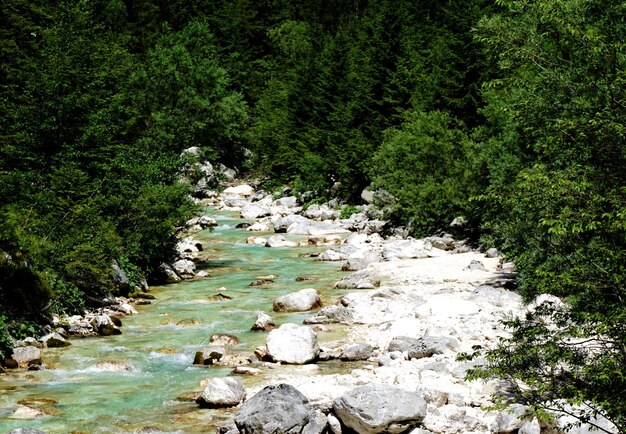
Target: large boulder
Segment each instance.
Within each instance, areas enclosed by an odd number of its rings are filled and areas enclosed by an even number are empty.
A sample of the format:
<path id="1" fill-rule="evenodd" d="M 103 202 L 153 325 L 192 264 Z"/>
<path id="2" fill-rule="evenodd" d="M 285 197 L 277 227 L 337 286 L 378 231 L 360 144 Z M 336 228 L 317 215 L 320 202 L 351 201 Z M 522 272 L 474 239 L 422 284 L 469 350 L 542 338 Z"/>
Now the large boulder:
<path id="1" fill-rule="evenodd" d="M 271 213 L 270 207 L 262 203 L 256 202 L 254 203 L 247 203 L 241 208 L 240 215 L 241 218 L 250 219 L 254 219 L 269 216 Z"/>
<path id="2" fill-rule="evenodd" d="M 195 263 L 188 259 L 179 259 L 172 264 L 172 268 L 179 277 L 183 278 L 193 278 L 195 275 Z"/>
<path id="3" fill-rule="evenodd" d="M 361 434 L 390 433 L 401 433 L 420 424 L 426 415 L 427 404 L 421 396 L 414 392 L 410 392 L 393 386 L 378 384 L 370 384 L 355 388 L 333 402 L 333 412 L 344 425 Z"/>
<path id="4" fill-rule="evenodd" d="M 33 365 L 38 365 L 42 363 L 41 357 L 41 353 L 40 349 L 34 346 L 27 346 L 23 347 L 18 347 L 13 349 L 12 355 L 8 357 L 5 361 L 5 365 L 10 368 L 26 368 Z"/>
<path id="5" fill-rule="evenodd" d="M 213 378 L 209 380 L 203 391 L 195 401 L 202 407 L 213 408 L 232 407 L 238 405 L 245 399 L 246 393 L 243 384 L 239 378 L 231 377 Z"/>
<path id="6" fill-rule="evenodd" d="M 125 272 L 119 265 L 117 261 L 113 261 L 111 265 L 112 273 L 112 280 L 115 286 L 122 291 L 130 291 L 130 283 L 128 278 Z"/>
<path id="7" fill-rule="evenodd" d="M 325 423 L 321 428 L 316 412 L 305 396 L 291 385 L 285 384 L 266 387 L 245 402 L 235 417 L 235 423 L 240 434 L 264 434 L 268 433 L 285 434 L 299 434 L 303 433 L 312 434 L 321 433 L 325 427 Z"/>
<path id="8" fill-rule="evenodd" d="M 56 332 L 51 333 L 46 335 L 40 338 L 41 342 L 45 343 L 48 348 L 69 346 L 71 343 L 60 334 Z"/>
<path id="9" fill-rule="evenodd" d="M 226 195 L 242 197 L 246 197 L 251 196 L 254 192 L 254 188 L 246 184 L 235 186 L 227 188 L 222 192 Z"/>
<path id="10" fill-rule="evenodd" d="M 181 277 L 177 274 L 169 264 L 165 263 L 161 263 L 158 269 L 159 273 L 163 278 L 166 283 L 176 283 L 181 281 Z"/>
<path id="11" fill-rule="evenodd" d="M 408 359 L 417 359 L 430 357 L 436 354 L 442 354 L 447 350 L 453 350 L 457 349 L 459 345 L 457 340 L 455 338 L 438 336 L 425 336 L 416 340 L 416 341 L 407 351 Z"/>
<path id="12" fill-rule="evenodd" d="M 312 221 L 302 216 L 293 214 L 295 215 L 279 216 L 274 216 L 272 219 L 272 224 L 276 233 L 282 233 L 287 232 L 287 230 L 291 225 L 295 223 L 302 224 L 306 224 Z"/>
<path id="13" fill-rule="evenodd" d="M 317 290 L 313 288 L 306 288 L 299 291 L 279 297 L 273 302 L 273 310 L 277 312 L 299 312 L 306 311 L 321 307 L 321 303 L 320 296 Z"/>
<path id="14" fill-rule="evenodd" d="M 282 362 L 292 364 L 304 364 L 315 359 L 319 353 L 319 347 L 316 333 L 308 327 L 290 323 L 286 323 L 271 331 L 268 335 L 266 341 L 267 350 L 270 357 L 277 362 Z"/>

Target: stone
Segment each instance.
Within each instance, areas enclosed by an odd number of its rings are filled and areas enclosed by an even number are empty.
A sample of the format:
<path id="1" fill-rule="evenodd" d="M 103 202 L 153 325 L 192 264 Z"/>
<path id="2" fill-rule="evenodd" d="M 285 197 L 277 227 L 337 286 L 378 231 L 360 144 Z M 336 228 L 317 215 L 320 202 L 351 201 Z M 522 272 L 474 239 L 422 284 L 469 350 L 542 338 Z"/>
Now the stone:
<path id="1" fill-rule="evenodd" d="M 257 314 L 257 318 L 255 322 L 251 328 L 252 331 L 269 331 L 275 329 L 276 325 L 271 317 L 265 313 L 261 312 Z"/>
<path id="2" fill-rule="evenodd" d="M 471 261 L 467 268 L 470 270 L 477 270 L 484 271 L 488 271 L 487 269 L 481 261 L 475 260 L 471 260 Z"/>
<path id="3" fill-rule="evenodd" d="M 345 307 L 341 306 L 334 305 L 322 308 L 318 314 L 312 317 L 305 319 L 304 322 L 306 324 L 320 324 L 343 323 L 353 323 L 353 316 L 351 311 Z"/>
<path id="4" fill-rule="evenodd" d="M 288 208 L 294 208 L 298 206 L 298 202 L 296 197 L 294 196 L 286 196 L 288 197 L 283 197 L 275 200 L 273 203 L 274 206 L 280 206 Z"/>
<path id="5" fill-rule="evenodd" d="M 318 261 L 337 261 L 346 260 L 347 256 L 333 249 L 329 249 L 321 253 L 317 258 Z"/>
<path id="6" fill-rule="evenodd" d="M 277 362 L 282 362 L 292 364 L 304 364 L 313 360 L 317 357 L 319 350 L 316 333 L 308 327 L 290 323 L 286 323 L 271 331 L 268 335 L 266 341 L 267 350 L 270 357 Z"/>
<path id="7" fill-rule="evenodd" d="M 287 240 L 284 236 L 280 235 L 275 235 L 268 238 L 265 246 L 268 247 L 278 248 L 283 247 L 294 247 L 298 246 L 298 242 Z"/>
<path id="8" fill-rule="evenodd" d="M 431 336 L 425 336 L 416 340 L 418 342 L 410 347 L 407 352 L 409 359 L 417 359 L 430 357 L 436 354 L 443 354 L 446 349 L 453 349 L 458 348 L 458 343 L 455 338 Z"/>
<path id="9" fill-rule="evenodd" d="M 246 243 L 249 244 L 258 245 L 262 245 L 264 246 L 267 242 L 267 238 L 261 237 L 251 236 L 246 238 Z"/>
<path id="10" fill-rule="evenodd" d="M 172 269 L 174 270 L 177 275 L 184 279 L 193 278 L 195 275 L 195 264 L 192 260 L 186 259 L 180 259 L 171 264 Z"/>
<path id="11" fill-rule="evenodd" d="M 210 338 L 210 343 L 214 345 L 227 346 L 233 346 L 237 345 L 241 342 L 238 337 L 231 334 L 213 334 Z"/>
<path id="12" fill-rule="evenodd" d="M 16 409 L 9 417 L 13 419 L 33 419 L 41 416 L 45 416 L 47 414 L 43 411 L 32 407 L 22 405 L 18 405 Z"/>
<path id="13" fill-rule="evenodd" d="M 417 392 L 411 392 L 392 386 L 380 384 L 368 384 L 354 389 L 333 401 L 333 413 L 345 426 L 352 429 L 361 434 L 390 433 L 400 433 L 420 424 L 426 415 L 427 405 L 424 399 Z"/>
<path id="14" fill-rule="evenodd" d="M 340 421 L 339 421 L 332 413 L 328 414 L 327 419 L 328 426 L 330 430 L 333 434 L 342 434 L 342 429 Z"/>
<path id="15" fill-rule="evenodd" d="M 194 359 L 193 364 L 206 365 L 213 365 L 217 362 L 221 360 L 225 357 L 226 353 L 225 348 L 217 346 L 212 346 L 214 347 L 209 347 L 196 352 Z"/>
<path id="16" fill-rule="evenodd" d="M 126 274 L 116 261 L 113 261 L 111 265 L 112 273 L 111 279 L 116 287 L 122 291 L 126 292 L 130 290 L 130 282 Z"/>
<path id="17" fill-rule="evenodd" d="M 242 197 L 246 197 L 251 196 L 254 192 L 254 188 L 246 184 L 235 186 L 227 188 L 222 192 L 226 195 L 229 195 Z"/>
<path id="18" fill-rule="evenodd" d="M 195 217 L 191 219 L 186 222 L 185 226 L 189 228 L 199 227 L 199 229 L 206 229 L 212 227 L 218 226 L 218 222 L 213 218 L 206 216 L 198 216 L 200 217 Z"/>
<path id="19" fill-rule="evenodd" d="M 335 288 L 346 289 L 372 289 L 380 286 L 381 280 L 374 271 L 370 270 L 359 270 L 359 271 L 352 273 L 341 280 L 335 284 Z"/>
<path id="20" fill-rule="evenodd" d="M 46 434 L 46 432 L 40 430 L 29 428 L 17 428 L 11 430 L 6 433 L 9 434 Z"/>
<path id="21" fill-rule="evenodd" d="M 211 378 L 202 392 L 195 401 L 200 407 L 211 408 L 233 407 L 241 403 L 245 398 L 246 392 L 240 379 L 233 377 L 227 377 L 223 378 Z"/>
<path id="22" fill-rule="evenodd" d="M 270 215 L 271 213 L 270 207 L 264 204 L 257 202 L 253 203 L 247 203 L 242 206 L 240 213 L 240 217 L 246 219 L 255 219 L 264 217 Z"/>
<path id="23" fill-rule="evenodd" d="M 251 225 L 246 228 L 247 231 L 251 231 L 266 232 L 270 231 L 271 228 L 269 224 L 261 222 L 262 221 L 257 221 Z M 265 242 L 262 243 L 265 244 Z"/>
<path id="24" fill-rule="evenodd" d="M 119 361 L 115 360 L 109 360 L 101 362 L 94 365 L 94 368 L 100 371 L 113 372 L 129 372 L 133 370 L 132 366 L 124 362 Z"/>
<path id="25" fill-rule="evenodd" d="M 254 287 L 256 286 L 260 286 L 269 284 L 274 283 L 274 280 L 270 279 L 257 279 L 249 284 L 248 286 Z"/>
<path id="26" fill-rule="evenodd" d="M 139 313 L 136 309 L 133 308 L 130 304 L 126 303 L 121 303 L 115 307 L 116 310 L 126 315 L 135 315 Z M 112 320 L 115 324 L 116 320 L 111 317 Z"/>
<path id="27" fill-rule="evenodd" d="M 96 332 L 101 335 L 106 336 L 119 335 L 123 332 L 114 324 L 113 319 L 108 315 L 104 314 L 102 315 L 95 315 L 91 321 L 91 325 Z"/>
<path id="28" fill-rule="evenodd" d="M 176 283 L 181 281 L 181 277 L 176 273 L 170 265 L 165 263 L 161 263 L 158 270 L 163 277 L 166 283 Z"/>
<path id="29" fill-rule="evenodd" d="M 284 216 L 272 217 L 272 224 L 276 233 L 282 233 L 287 232 L 287 230 L 292 224 L 297 223 L 304 224 L 305 226 L 308 222 L 312 221 L 300 215 L 288 215 Z"/>
<path id="30" fill-rule="evenodd" d="M 455 246 L 455 242 L 453 238 L 449 235 L 445 235 L 440 237 L 429 237 L 424 239 L 425 247 L 427 249 L 430 247 L 435 248 L 446 251 L 453 250 Z"/>
<path id="31" fill-rule="evenodd" d="M 370 344 L 360 343 L 352 344 L 346 347 L 342 352 L 341 359 L 345 361 L 355 361 L 368 360 L 372 356 L 373 348 Z"/>
<path id="32" fill-rule="evenodd" d="M 233 374 L 239 375 L 254 376 L 259 375 L 262 373 L 261 369 L 245 366 L 237 366 L 230 372 Z"/>
<path id="33" fill-rule="evenodd" d="M 191 237 L 187 237 L 177 242 L 176 248 L 179 253 L 195 253 L 203 250 L 202 244 L 198 241 Z"/>
<path id="34" fill-rule="evenodd" d="M 53 332 L 42 337 L 41 342 L 45 343 L 48 348 L 61 347 L 68 346 L 72 344 L 57 332 Z"/>
<path id="35" fill-rule="evenodd" d="M 363 201 L 368 204 L 373 202 L 374 200 L 374 192 L 366 188 L 362 191 L 360 196 Z"/>
<path id="36" fill-rule="evenodd" d="M 305 396 L 291 385 L 285 384 L 280 384 L 266 387 L 251 398 L 244 402 L 240 410 L 235 417 L 235 423 L 240 434 L 263 434 L 272 433 L 291 434 L 312 433 L 317 432 L 318 417 L 313 407 Z"/>
<path id="37" fill-rule="evenodd" d="M 279 297 L 273 302 L 273 310 L 277 312 L 300 312 L 320 308 L 321 304 L 320 296 L 317 290 L 313 288 L 306 288 L 299 291 Z"/>
<path id="38" fill-rule="evenodd" d="M 490 248 L 485 252 L 485 256 L 488 258 L 496 258 L 500 256 L 500 255 L 499 251 L 495 248 Z"/>
<path id="39" fill-rule="evenodd" d="M 402 352 L 406 352 L 414 346 L 417 346 L 419 343 L 418 339 L 404 336 L 399 336 L 393 338 L 389 344 L 387 350 L 389 352 L 395 352 L 397 351 Z"/>
<path id="40" fill-rule="evenodd" d="M 356 271 L 361 270 L 365 268 L 372 263 L 381 262 L 382 260 L 381 256 L 377 253 L 369 250 L 361 250 L 354 253 L 349 256 L 346 262 L 342 267 L 342 271 Z"/>
<path id="41" fill-rule="evenodd" d="M 42 362 L 41 357 L 41 353 L 40 349 L 34 346 L 26 346 L 24 347 L 18 347 L 13 349 L 12 355 L 5 360 L 5 366 L 12 368 L 27 368 L 33 365 L 40 365 Z"/>

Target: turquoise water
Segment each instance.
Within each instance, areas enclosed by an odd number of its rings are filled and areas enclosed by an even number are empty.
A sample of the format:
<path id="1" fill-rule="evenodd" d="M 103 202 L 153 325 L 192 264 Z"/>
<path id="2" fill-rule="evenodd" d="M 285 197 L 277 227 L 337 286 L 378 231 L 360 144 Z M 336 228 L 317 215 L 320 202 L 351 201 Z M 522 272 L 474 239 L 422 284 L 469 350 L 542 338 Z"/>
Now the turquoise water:
<path id="1" fill-rule="evenodd" d="M 280 314 L 271 312 L 273 300 L 280 295 L 308 287 L 315 287 L 321 292 L 324 304 L 332 303 L 340 292 L 331 287 L 342 276 L 337 263 L 315 262 L 312 258 L 300 256 L 322 249 L 317 247 L 269 248 L 244 244 L 246 237 L 252 235 L 266 235 L 233 228 L 241 221 L 236 213 L 212 213 L 220 225 L 211 231 L 204 231 L 193 235 L 203 242 L 208 259 L 203 266 L 212 276 L 204 279 L 151 288 L 157 298 L 150 305 L 136 306 L 141 315 L 123 318 L 123 334 L 119 336 L 73 339 L 70 348 L 45 350 L 44 360 L 50 369 L 42 371 L 24 371 L 0 376 L 0 432 L 22 427 L 36 428 L 51 433 L 88 432 L 137 432 L 152 429 L 164 431 L 199 432 L 213 431 L 229 414 L 228 410 L 199 409 L 189 398 L 189 394 L 200 390 L 199 381 L 208 377 L 229 375 L 231 368 L 192 366 L 194 353 L 207 344 L 211 333 L 232 333 L 242 340 L 234 349 L 250 356 L 256 346 L 264 344 L 266 334 L 249 331 L 259 310 L 269 313 L 277 323 L 300 322 L 312 313 Z M 32 419 L 13 419 L 12 415 L 21 403 L 45 413 Z M 95 366 L 104 362 L 123 364 L 129 370 L 121 372 L 110 372 Z M 273 284 L 254 287 L 247 286 L 260 276 L 277 275 Z M 219 292 L 231 296 L 232 300 L 213 302 L 209 298 Z M 315 281 L 295 282 L 296 277 L 304 276 L 320 279 Z M 244 377 L 244 384 L 249 386 L 260 380 L 255 377 Z M 322 341 L 336 337 L 331 334 L 319 334 Z M 305 240 L 304 236 L 290 239 Z"/>

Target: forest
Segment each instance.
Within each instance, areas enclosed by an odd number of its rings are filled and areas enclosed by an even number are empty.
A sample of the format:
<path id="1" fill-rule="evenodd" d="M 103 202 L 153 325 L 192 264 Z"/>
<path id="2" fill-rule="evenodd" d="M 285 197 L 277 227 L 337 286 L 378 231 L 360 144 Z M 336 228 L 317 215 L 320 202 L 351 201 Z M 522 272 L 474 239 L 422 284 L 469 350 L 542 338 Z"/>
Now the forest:
<path id="1" fill-rule="evenodd" d="M 198 211 L 188 199 L 190 187 L 178 179 L 182 150 L 197 145 L 206 157 L 259 180 L 267 191 L 287 184 L 309 204 L 335 198 L 358 205 L 363 188 L 387 192 L 379 198 L 387 219 L 419 236 L 449 231 L 452 219 L 463 215 L 466 224 L 456 236 L 470 238 L 478 247 L 495 247 L 517 265 L 519 290 L 529 301 L 541 293 L 554 294 L 567 304 L 546 303 L 532 315 L 507 322 L 514 336 L 490 349 L 479 348 L 467 358 L 484 357 L 487 363 L 472 373 L 473 378 L 499 377 L 524 380 L 526 388 L 512 391 L 513 398 L 543 411 L 555 408 L 576 413 L 582 422 L 601 414 L 626 431 L 626 105 L 626 4 L 610 0 L 455 0 L 441 1 L 341 0 L 198 0 L 193 2 L 152 0 L 0 0 L 0 129 L 0 352 L 10 352 L 12 340 L 36 333 L 56 313 L 74 313 L 114 292 L 110 266 L 115 260 L 136 283 L 151 275 L 174 251 L 177 228 Z"/>

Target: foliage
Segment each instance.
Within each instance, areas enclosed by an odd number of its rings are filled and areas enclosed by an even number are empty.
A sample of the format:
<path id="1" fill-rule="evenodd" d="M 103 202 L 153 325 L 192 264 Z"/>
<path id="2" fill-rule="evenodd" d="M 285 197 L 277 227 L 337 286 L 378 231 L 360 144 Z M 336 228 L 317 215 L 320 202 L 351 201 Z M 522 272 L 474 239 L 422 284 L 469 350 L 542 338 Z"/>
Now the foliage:
<path id="1" fill-rule="evenodd" d="M 478 192 L 478 184 L 471 178 L 473 144 L 467 136 L 461 123 L 446 113 L 437 111 L 426 113 L 413 113 L 400 128 L 386 130 L 385 139 L 373 159 L 372 174 L 375 187 L 384 189 L 397 199 L 392 214 L 403 221 L 411 220 L 413 232 L 426 233 L 444 229 L 454 217 L 472 212 L 467 199 Z"/>

